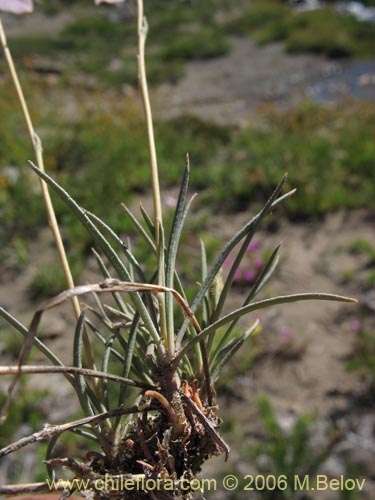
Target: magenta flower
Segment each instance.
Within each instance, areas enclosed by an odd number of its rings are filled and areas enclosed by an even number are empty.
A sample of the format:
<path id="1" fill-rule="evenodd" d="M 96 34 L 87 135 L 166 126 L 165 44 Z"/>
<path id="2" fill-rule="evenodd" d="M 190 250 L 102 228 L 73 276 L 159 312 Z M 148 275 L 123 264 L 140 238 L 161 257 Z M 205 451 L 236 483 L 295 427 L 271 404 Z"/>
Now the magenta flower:
<path id="1" fill-rule="evenodd" d="M 0 10 L 3 11 L 12 13 L 17 14 L 29 13 L 33 11 L 33 0 L 0 0 Z"/>
<path id="2" fill-rule="evenodd" d="M 234 282 L 239 281 L 242 279 L 242 271 L 239 269 L 237 269 L 233 278 Z"/>
<path id="3" fill-rule="evenodd" d="M 262 269 L 264 264 L 262 259 L 258 258 L 256 258 L 254 262 L 254 265 L 255 267 L 258 271 Z"/>
<path id="4" fill-rule="evenodd" d="M 361 330 L 362 326 L 362 324 L 360 320 L 356 319 L 357 320 L 353 320 L 351 324 L 351 327 L 353 331 L 357 331 Z"/>
<path id="5" fill-rule="evenodd" d="M 251 269 L 247 269 L 244 273 L 243 276 L 245 280 L 250 282 L 254 280 L 255 276 L 255 272 Z"/>
<path id="6" fill-rule="evenodd" d="M 250 242 L 247 248 L 248 251 L 254 251 L 259 249 L 260 247 L 260 246 L 259 242 L 257 242 L 253 241 L 255 242 Z"/>

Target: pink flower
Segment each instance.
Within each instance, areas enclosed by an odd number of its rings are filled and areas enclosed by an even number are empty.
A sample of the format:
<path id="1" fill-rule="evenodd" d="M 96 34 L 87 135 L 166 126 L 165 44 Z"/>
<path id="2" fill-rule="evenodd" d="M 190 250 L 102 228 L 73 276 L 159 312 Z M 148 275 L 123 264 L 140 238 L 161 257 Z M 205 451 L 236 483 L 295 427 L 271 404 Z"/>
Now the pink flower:
<path id="1" fill-rule="evenodd" d="M 18 14 L 29 13 L 33 11 L 33 0 L 0 0 L 0 10 L 11 13 Z"/>
<path id="2" fill-rule="evenodd" d="M 242 278 L 242 271 L 239 269 L 237 269 L 233 278 L 234 282 L 237 282 L 241 280 Z"/>
<path id="3" fill-rule="evenodd" d="M 247 248 L 248 251 L 254 251 L 259 249 L 260 247 L 260 246 L 259 242 L 257 242 L 253 241 L 255 242 L 250 242 Z"/>
<path id="4" fill-rule="evenodd" d="M 362 324 L 360 320 L 357 319 L 352 321 L 351 326 L 352 330 L 357 331 L 361 330 L 362 326 Z"/>
<path id="5" fill-rule="evenodd" d="M 176 207 L 177 201 L 177 199 L 175 197 L 171 196 L 166 196 L 165 200 L 165 204 L 169 207 Z"/>
<path id="6" fill-rule="evenodd" d="M 252 269 L 248 269 L 244 272 L 243 276 L 245 280 L 250 282 L 254 280 L 255 275 L 254 271 Z"/>
<path id="7" fill-rule="evenodd" d="M 264 264 L 262 259 L 258 258 L 256 258 L 254 262 L 254 264 L 255 268 L 259 271 L 261 269 L 262 269 Z"/>

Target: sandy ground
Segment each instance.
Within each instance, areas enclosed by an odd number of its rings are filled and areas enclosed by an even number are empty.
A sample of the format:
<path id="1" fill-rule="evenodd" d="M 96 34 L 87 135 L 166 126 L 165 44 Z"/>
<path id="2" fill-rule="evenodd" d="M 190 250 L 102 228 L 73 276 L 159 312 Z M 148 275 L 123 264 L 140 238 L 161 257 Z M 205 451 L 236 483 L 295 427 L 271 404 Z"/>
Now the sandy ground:
<path id="1" fill-rule="evenodd" d="M 185 113 L 194 114 L 204 119 L 208 119 L 219 123 L 239 125 L 247 121 L 259 107 L 272 104 L 282 107 L 293 105 L 300 100 L 308 97 L 311 87 L 315 81 L 319 81 L 340 72 L 342 64 L 311 55 L 287 55 L 280 44 L 271 44 L 260 48 L 252 39 L 232 38 L 232 51 L 227 55 L 206 61 L 194 61 L 187 64 L 185 77 L 175 84 L 164 84 L 158 89 L 156 106 L 162 116 L 170 117 Z"/>

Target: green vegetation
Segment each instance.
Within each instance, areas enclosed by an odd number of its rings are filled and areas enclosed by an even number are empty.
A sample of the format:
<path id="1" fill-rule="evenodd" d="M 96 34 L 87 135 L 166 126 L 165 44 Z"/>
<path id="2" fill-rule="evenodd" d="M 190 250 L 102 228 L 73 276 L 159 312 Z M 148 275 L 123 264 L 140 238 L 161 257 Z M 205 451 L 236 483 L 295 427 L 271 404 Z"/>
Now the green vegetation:
<path id="1" fill-rule="evenodd" d="M 233 146 L 233 155 L 228 161 L 231 168 L 223 184 L 231 179 L 231 186 L 235 194 L 230 200 L 236 203 L 235 209 L 244 208 L 252 200 L 262 197 L 266 186 L 272 184 L 281 172 L 288 171 L 290 183 L 297 188 L 297 193 L 286 205 L 286 211 L 291 218 L 314 217 L 339 208 L 369 207 L 374 205 L 375 195 L 375 187 L 373 183 L 368 182 L 372 174 L 375 148 L 373 138 L 375 123 L 372 105 L 341 105 L 334 107 L 322 107 L 307 103 L 284 113 L 274 112 L 264 115 L 263 125 L 249 127 L 242 132 Z M 219 188 L 212 196 L 220 198 L 224 196 Z M 242 159 L 236 162 L 236 156 Z"/>
<path id="2" fill-rule="evenodd" d="M 251 36 L 259 43 L 266 43 L 284 40 L 286 50 L 290 52 L 310 52 L 323 54 L 329 57 L 372 57 L 375 37 L 375 25 L 368 22 L 361 22 L 350 16 L 338 13 L 333 7 L 328 7 L 305 12 L 295 13 L 280 0 L 255 0 L 239 14 L 228 22 L 226 28 L 231 33 Z"/>
<path id="3" fill-rule="evenodd" d="M 358 373 L 365 385 L 371 401 L 375 386 L 375 331 L 363 321 L 355 320 L 352 324 L 352 328 L 356 333 L 353 352 L 349 358 L 348 358 L 346 366 L 348 371 Z"/>
<path id="4" fill-rule="evenodd" d="M 324 439 L 324 444 L 320 443 L 319 450 L 314 441 L 316 417 L 311 414 L 303 414 L 288 422 L 283 424 L 266 396 L 261 396 L 258 400 L 258 409 L 260 429 L 252 427 L 251 433 L 256 437 L 256 442 L 249 445 L 244 439 L 243 433 L 238 431 L 234 424 L 230 427 L 233 441 L 233 432 L 241 441 L 241 463 L 239 467 L 235 465 L 225 470 L 223 474 L 232 474 L 240 480 L 235 492 L 229 494 L 228 499 L 233 500 L 245 500 L 249 498 L 248 488 L 252 488 L 252 499 L 283 500 L 295 500 L 300 498 L 300 491 L 297 491 L 295 478 L 299 477 L 303 481 L 306 474 L 311 477 L 310 487 L 314 487 L 313 478 L 320 466 L 326 461 L 333 449 L 340 439 L 340 434 L 331 428 Z M 243 470 L 247 470 L 251 473 L 244 474 Z"/>
<path id="5" fill-rule="evenodd" d="M 80 4 L 70 7 L 75 13 L 76 19 L 67 24 L 57 35 L 23 35 L 10 37 L 9 43 L 16 59 L 22 58 L 30 69 L 46 71 L 51 70 L 57 71 L 66 79 L 81 73 L 94 77 L 96 83 L 111 87 L 137 83 L 137 68 L 135 39 L 136 27 L 135 18 L 131 15 L 124 19 L 116 20 L 109 16 L 108 6 L 102 6 L 100 9 Z M 148 11 L 151 20 L 147 59 L 149 83 L 156 84 L 166 81 L 175 81 L 184 74 L 183 62 L 189 60 L 217 57 L 228 52 L 230 46 L 219 24 L 215 22 L 211 15 L 212 8 L 219 2 L 211 1 L 189 5 L 162 1 L 150 3 Z M 56 2 L 46 10 L 51 15 L 58 13 L 64 6 L 61 2 Z"/>
<path id="6" fill-rule="evenodd" d="M 47 396 L 47 391 L 42 392 L 34 390 L 27 389 L 25 383 L 22 383 L 17 396 L 17 400 L 10 408 L 8 417 L 5 422 L 4 421 L 0 427 L 0 447 L 2 447 L 9 443 L 10 438 L 17 432 L 24 423 L 28 423 L 32 430 L 34 431 L 39 428 L 41 419 L 44 418 L 43 412 L 41 409 L 40 401 Z M 0 407 L 2 407 L 6 398 L 4 395 L 0 395 Z"/>
<path id="7" fill-rule="evenodd" d="M 349 247 L 349 249 L 352 253 L 357 254 L 363 254 L 369 258 L 370 259 L 369 266 L 374 265 L 375 263 L 375 246 L 369 241 L 362 238 L 359 238 L 353 241 L 352 241 Z"/>
<path id="8" fill-rule="evenodd" d="M 369 182 L 373 166 L 374 148 L 375 113 L 372 105 L 349 104 L 327 108 L 307 103 L 285 113 L 270 110 L 258 117 L 257 124 L 238 131 L 215 125 L 187 116 L 156 124 L 156 131 L 161 178 L 164 186 L 175 186 L 183 168 L 182 159 L 188 150 L 193 168 L 191 183 L 200 194 L 195 205 L 210 203 L 215 209 L 228 212 L 247 209 L 253 202 L 263 202 L 275 186 L 275 180 L 288 170 L 290 185 L 298 189 L 295 196 L 286 201 L 284 209 L 287 216 L 294 219 L 320 216 L 335 209 L 373 206 L 375 198 L 375 186 Z M 45 141 L 46 164 L 55 177 L 77 198 L 82 206 L 102 218 L 121 234 L 127 234 L 132 231 L 131 223 L 119 205 L 122 200 L 129 204 L 133 194 L 145 191 L 144 179 L 147 174 L 147 144 L 137 108 L 128 100 L 123 107 L 108 100 L 106 110 L 81 110 L 81 118 L 72 123 L 49 123 L 48 137 Z M 27 159 L 32 157 L 27 137 L 23 135 L 18 112 L 11 108 L 12 100 L 0 99 L 0 113 L 7 118 L 8 127 L 0 130 L 0 205 L 4 221 L 0 236 L 2 240 L 33 236 L 37 227 L 44 221 L 44 210 L 40 201 L 38 183 L 27 167 Z M 90 249 L 91 239 L 83 234 L 75 218 L 65 210 L 60 202 L 56 201 L 57 213 L 74 254 Z M 39 111 L 42 130 L 50 116 Z M 108 174 L 109 168 L 117 183 L 112 182 Z"/>
<path id="9" fill-rule="evenodd" d="M 222 34 L 217 32 L 213 28 L 209 29 L 203 29 L 195 33 L 186 34 L 177 39 L 175 43 L 165 47 L 161 53 L 162 59 L 166 61 L 200 59 L 206 59 L 215 57 L 227 53 L 230 49 L 230 45 Z"/>
<path id="10" fill-rule="evenodd" d="M 31 433 L 40 429 L 40 424 L 46 417 L 45 409 L 46 405 L 43 406 L 43 401 L 48 395 L 48 391 L 42 391 L 31 388 L 26 381 L 28 376 L 23 376 L 17 396 L 16 401 L 11 405 L 7 419 L 1 423 L 0 430 L 0 448 L 9 444 L 10 441 L 20 437 L 20 429 L 22 433 L 28 432 Z M 24 470 L 24 456 L 22 454 L 11 457 L 5 470 L 7 474 L 7 481 L 18 483 L 20 476 L 20 472 Z M 35 480 L 45 480 L 45 467 L 42 462 L 43 456 L 33 472 Z M 0 394 L 0 407 L 2 407 L 6 399 L 5 394 Z M 14 330 L 8 333 L 14 338 Z M 17 338 L 18 342 L 21 339 Z"/>
<path id="11" fill-rule="evenodd" d="M 266 477 L 271 474 L 278 478 L 277 488 L 274 490 L 262 491 L 262 498 L 279 499 L 289 499 L 295 497 L 294 488 L 294 479 L 297 475 L 302 478 L 307 474 L 312 476 L 318 468 L 328 457 L 339 436 L 335 434 L 328 438 L 326 445 L 318 451 L 312 445 L 311 440 L 314 430 L 314 416 L 307 414 L 298 417 L 289 431 L 282 428 L 273 410 L 269 401 L 266 397 L 261 397 L 258 402 L 259 408 L 259 413 L 265 433 L 264 439 L 258 444 L 250 449 L 250 453 L 255 460 L 257 471 Z"/>
<path id="12" fill-rule="evenodd" d="M 239 319 L 247 314 L 269 306 L 303 300 L 328 300 L 352 302 L 350 298 L 321 293 L 298 294 L 254 301 L 276 267 L 278 248 L 269 257 L 243 302 L 243 306 L 226 315 L 222 315 L 235 276 L 259 226 L 276 205 L 292 193 L 280 196 L 286 177 L 281 181 L 259 213 L 242 227 L 225 245 L 212 265 L 208 266 L 204 244 L 199 259 L 201 268 L 195 296 L 189 306 L 184 298 L 185 292 L 176 267 L 179 243 L 190 204 L 188 200 L 190 166 L 186 163 L 171 228 L 160 223 L 158 233 L 155 229 L 162 218 L 152 220 L 143 214 L 148 227 L 147 233 L 132 215 L 140 237 L 146 240 L 153 259 L 152 279 L 148 278 L 129 246 L 125 246 L 120 238 L 97 218 L 80 207 L 76 200 L 47 174 L 33 165 L 33 170 L 45 181 L 79 220 L 83 229 L 89 233 L 97 246 L 97 263 L 106 281 L 72 289 L 69 293 L 79 295 L 92 293 L 97 307 L 84 309 L 78 317 L 73 342 L 73 367 L 65 370 L 70 373 L 74 370 L 75 378 L 69 377 L 86 418 L 84 437 L 95 442 L 98 450 L 95 462 L 90 459 L 78 470 L 82 479 L 91 478 L 93 473 L 102 474 L 103 469 L 114 477 L 120 473 L 144 474 L 145 459 L 165 470 L 165 478 L 173 477 L 173 492 L 167 498 L 190 497 L 176 480 L 186 476 L 187 470 L 192 478 L 199 472 L 204 461 L 221 452 L 228 456 L 229 448 L 217 432 L 221 422 L 216 415 L 216 393 L 213 386 L 225 365 L 251 335 L 257 331 L 259 319 L 249 325 L 238 334 L 236 328 Z M 0 315 L 28 339 L 36 338 L 42 312 L 70 298 L 65 294 L 46 304 L 35 313 L 29 331 L 10 314 L 1 308 Z M 55 434 L 47 452 L 51 453 L 62 432 L 81 426 L 81 421 L 51 430 Z M 64 369 L 61 362 L 40 339 L 33 344 L 57 366 Z M 147 404 L 151 399 L 162 406 L 146 410 L 144 419 L 139 418 L 141 398 Z M 122 414 L 130 416 L 125 425 L 117 417 L 108 433 L 108 428 L 97 423 Z M 62 465 L 75 473 L 78 465 L 73 459 L 68 461 L 56 460 L 53 465 Z M 227 277 L 221 274 L 222 265 L 234 251 L 235 255 Z M 96 359 L 97 350 L 91 347 L 92 340 L 103 343 L 104 352 L 100 359 Z M 82 371 L 83 347 L 87 357 L 90 352 L 90 373 Z M 93 389 L 82 375 L 101 378 L 97 388 Z M 112 293 L 112 306 L 101 301 L 101 292 Z M 25 343 L 23 355 L 26 359 L 33 346 Z M 131 453 L 126 453 L 121 443 L 131 443 Z M 301 455 L 301 445 L 297 444 L 296 457 Z M 192 417 L 195 413 L 201 425 L 197 426 Z M 168 453 L 172 458 L 170 463 L 163 462 Z M 114 271 L 119 279 L 107 279 Z M 105 496 L 98 492 L 94 498 L 101 499 Z M 181 310 L 174 308 L 173 297 Z M 91 336 L 84 342 L 87 330 Z M 35 369 L 23 367 L 30 373 Z M 101 372 L 96 371 L 96 366 L 101 366 Z M 128 385 L 138 390 L 128 390 Z M 153 284 L 156 276 L 159 284 Z M 116 179 L 108 173 L 114 183 Z"/>
<path id="13" fill-rule="evenodd" d="M 202 2 L 173 2 L 166 0 L 153 0 L 147 8 L 150 25 L 150 33 L 147 43 L 148 80 L 152 85 L 167 81 L 176 82 L 184 73 L 184 62 L 193 59 L 205 59 L 223 55 L 230 50 L 228 35 L 249 35 L 262 44 L 277 41 L 284 41 L 286 50 L 293 52 L 311 52 L 324 54 L 330 57 L 372 57 L 375 38 L 375 24 L 357 21 L 354 17 L 340 14 L 332 8 L 324 8 L 313 11 L 296 13 L 281 0 L 256 0 L 242 4 L 232 0 L 206 0 Z M 22 59 L 24 68 L 42 73 L 55 72 L 64 80 L 74 78 L 79 74 L 94 79 L 94 84 L 120 88 L 125 84 L 135 85 L 137 81 L 135 34 L 136 26 L 134 17 L 131 13 L 123 18 L 116 19 L 109 15 L 113 8 L 103 5 L 99 9 L 81 2 L 42 2 L 42 7 L 47 15 L 56 15 L 68 5 L 74 19 L 63 26 L 60 33 L 48 34 L 19 35 L 10 37 L 9 44 L 16 59 Z"/>
<path id="14" fill-rule="evenodd" d="M 226 27 L 227 32 L 237 35 L 250 35 L 256 39 L 259 43 L 265 43 L 285 39 L 288 33 L 289 24 L 292 17 L 292 11 L 288 7 L 278 0 L 256 0 L 248 5 L 244 11 L 239 13 L 236 17 L 227 22 Z"/>
<path id="15" fill-rule="evenodd" d="M 35 272 L 29 286 L 29 294 L 33 300 L 43 299 L 57 295 L 59 293 L 66 288 L 66 279 L 60 264 L 56 262 L 46 263 Z M 79 275 L 82 268 L 82 257 L 80 261 L 75 253 L 72 269 L 75 280 Z"/>
<path id="16" fill-rule="evenodd" d="M 341 15 L 333 10 L 327 9 L 318 9 L 318 10 L 299 14 L 293 22 L 286 40 L 286 49 L 290 52 L 308 52 L 321 53 L 331 57 L 372 57 L 375 37 L 375 25 L 371 23 L 357 21 L 354 17 Z"/>
<path id="17" fill-rule="evenodd" d="M 349 250 L 355 255 L 360 256 L 362 261 L 361 271 L 361 279 L 363 288 L 366 289 L 373 287 L 375 283 L 375 248 L 373 244 L 362 238 L 360 238 L 353 241 L 349 246 Z"/>

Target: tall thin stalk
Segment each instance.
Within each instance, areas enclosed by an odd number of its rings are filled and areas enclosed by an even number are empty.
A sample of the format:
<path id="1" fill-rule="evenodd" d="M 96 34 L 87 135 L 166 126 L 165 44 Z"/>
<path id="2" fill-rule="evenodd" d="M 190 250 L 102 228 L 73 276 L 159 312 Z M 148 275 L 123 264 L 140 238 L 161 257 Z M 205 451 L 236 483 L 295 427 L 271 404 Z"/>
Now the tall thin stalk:
<path id="1" fill-rule="evenodd" d="M 152 179 L 152 186 L 154 209 L 156 240 L 157 247 L 159 247 L 160 239 L 160 227 L 162 224 L 162 213 L 158 170 L 156 149 L 154 136 L 153 121 L 147 82 L 145 60 L 145 46 L 148 30 L 148 24 L 144 13 L 143 0 L 137 0 L 138 10 L 137 24 L 138 40 L 138 75 L 147 128 L 148 144 L 150 159 Z M 158 284 L 163 285 L 163 283 Z"/>
<path id="2" fill-rule="evenodd" d="M 137 14 L 138 54 L 138 75 L 141 94 L 146 122 L 151 171 L 154 215 L 156 251 L 159 262 L 164 265 L 159 266 L 158 279 L 158 284 L 165 287 L 164 249 L 162 243 L 161 233 L 163 229 L 162 208 L 161 203 L 159 177 L 152 114 L 148 88 L 146 72 L 145 57 L 145 46 L 148 30 L 147 18 L 144 15 L 144 9 L 143 0 L 137 0 Z M 173 357 L 175 348 L 174 333 L 173 331 L 168 330 L 166 321 L 160 321 L 161 335 L 164 340 L 166 350 L 170 357 Z M 165 296 L 160 294 L 157 298 L 160 309 L 160 315 L 162 319 L 166 319 L 166 311 Z"/>
<path id="3" fill-rule="evenodd" d="M 40 138 L 35 131 L 26 101 L 15 66 L 7 41 L 2 22 L 0 16 L 0 38 L 2 47 L 9 71 L 25 120 L 27 128 L 34 151 L 37 165 L 41 171 L 45 171 L 43 156 L 43 150 Z M 58 254 L 69 290 L 75 286 L 75 285 L 58 224 L 47 184 L 40 177 L 39 180 L 43 199 L 46 209 L 48 221 L 57 249 Z M 88 364 L 92 369 L 94 366 L 94 360 L 93 355 L 88 337 L 84 334 L 84 346 Z M 72 304 L 75 316 L 78 320 L 81 312 L 79 302 L 76 296 L 71 298 Z"/>

